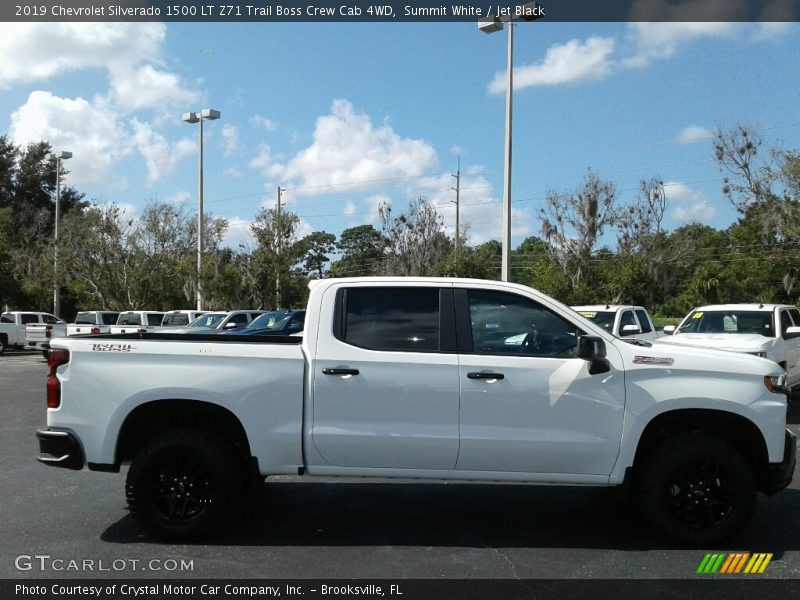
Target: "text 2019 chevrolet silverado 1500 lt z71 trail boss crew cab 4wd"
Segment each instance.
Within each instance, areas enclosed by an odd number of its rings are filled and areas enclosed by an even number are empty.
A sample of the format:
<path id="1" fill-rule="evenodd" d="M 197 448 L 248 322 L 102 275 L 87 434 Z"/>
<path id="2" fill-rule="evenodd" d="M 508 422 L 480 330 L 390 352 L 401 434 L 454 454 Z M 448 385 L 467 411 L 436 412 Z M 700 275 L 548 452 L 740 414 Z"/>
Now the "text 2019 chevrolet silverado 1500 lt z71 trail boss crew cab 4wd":
<path id="1" fill-rule="evenodd" d="M 248 480 L 276 474 L 420 478 L 569 485 L 628 486 L 648 525 L 674 542 L 712 546 L 736 533 L 749 520 L 759 490 L 770 495 L 789 485 L 796 461 L 796 438 L 786 427 L 785 373 L 776 363 L 757 357 L 718 351 L 621 340 L 563 305 L 530 288 L 508 283 L 456 279 L 356 278 L 312 282 L 303 336 L 189 336 L 157 334 L 54 340 L 49 359 L 47 428 L 38 430 L 41 462 L 51 465 L 113 472 L 130 461 L 125 490 L 130 510 L 142 527 L 167 540 L 197 538 L 229 517 Z"/>

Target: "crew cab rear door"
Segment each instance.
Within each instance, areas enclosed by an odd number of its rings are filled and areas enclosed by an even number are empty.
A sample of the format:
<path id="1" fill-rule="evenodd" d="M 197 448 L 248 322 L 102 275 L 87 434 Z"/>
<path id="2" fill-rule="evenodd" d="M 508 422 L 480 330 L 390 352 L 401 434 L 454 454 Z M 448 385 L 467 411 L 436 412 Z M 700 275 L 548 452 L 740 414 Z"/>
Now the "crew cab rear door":
<path id="1" fill-rule="evenodd" d="M 455 468 L 458 451 L 459 373 L 455 342 L 452 289 L 447 286 L 355 283 L 325 292 L 336 294 L 334 316 L 321 316 L 312 376 L 311 438 L 314 450 L 324 462 L 322 466 L 360 468 L 447 470 Z"/>

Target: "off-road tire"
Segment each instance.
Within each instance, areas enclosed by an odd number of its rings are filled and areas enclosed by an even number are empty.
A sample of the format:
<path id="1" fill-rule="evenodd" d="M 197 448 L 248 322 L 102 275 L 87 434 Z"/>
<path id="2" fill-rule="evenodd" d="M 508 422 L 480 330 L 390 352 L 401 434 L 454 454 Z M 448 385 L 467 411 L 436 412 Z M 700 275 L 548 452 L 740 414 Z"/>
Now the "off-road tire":
<path id="1" fill-rule="evenodd" d="M 634 500 L 641 514 L 650 527 L 670 542 L 680 545 L 695 547 L 714 547 L 736 535 L 750 519 L 756 502 L 756 483 L 752 467 L 740 452 L 725 442 L 713 437 L 700 434 L 687 434 L 667 438 L 653 447 L 637 462 L 634 472 Z"/>
<path id="2" fill-rule="evenodd" d="M 210 433 L 194 430 L 176 430 L 161 435 L 143 446 L 131 464 L 126 481 L 126 497 L 131 514 L 143 529 L 157 538 L 170 541 L 194 541 L 211 534 L 234 514 L 242 491 L 242 461 L 231 444 Z"/>

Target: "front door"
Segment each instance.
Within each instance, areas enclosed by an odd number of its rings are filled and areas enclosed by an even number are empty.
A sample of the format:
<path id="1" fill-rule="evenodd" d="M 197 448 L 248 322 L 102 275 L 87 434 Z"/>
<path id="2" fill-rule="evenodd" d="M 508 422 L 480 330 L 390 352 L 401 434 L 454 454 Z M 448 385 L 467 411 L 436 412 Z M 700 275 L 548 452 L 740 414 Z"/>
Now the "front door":
<path id="1" fill-rule="evenodd" d="M 534 300 L 520 294 L 480 289 L 456 290 L 456 304 L 459 321 L 460 347 L 467 347 L 460 355 L 461 407 L 458 470 L 555 474 L 610 475 L 619 450 L 622 430 L 625 392 L 620 359 L 612 345 L 608 345 L 611 371 L 590 376 L 587 361 L 577 357 L 578 326 Z M 461 340 L 471 335 L 464 345 Z"/>

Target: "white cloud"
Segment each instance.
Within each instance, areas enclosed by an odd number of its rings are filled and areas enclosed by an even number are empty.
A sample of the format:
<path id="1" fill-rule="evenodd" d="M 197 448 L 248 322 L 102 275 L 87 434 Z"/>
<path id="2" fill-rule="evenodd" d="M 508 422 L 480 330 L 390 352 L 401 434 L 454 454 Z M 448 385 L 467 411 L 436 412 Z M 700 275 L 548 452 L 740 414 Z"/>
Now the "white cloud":
<path id="1" fill-rule="evenodd" d="M 237 248 L 240 244 L 250 248 L 255 245 L 255 241 L 252 235 L 250 228 L 252 221 L 236 217 L 227 217 L 228 227 L 222 241 L 223 246 Z"/>
<path id="2" fill-rule="evenodd" d="M 230 156 L 231 154 L 235 153 L 238 148 L 238 131 L 236 127 L 227 124 L 222 127 L 222 135 L 224 142 L 224 149 L 223 154 L 226 156 Z"/>
<path id="3" fill-rule="evenodd" d="M 192 197 L 191 193 L 185 192 L 177 192 L 173 194 L 166 197 L 167 202 L 172 203 L 178 204 L 183 203 L 189 201 Z"/>
<path id="4" fill-rule="evenodd" d="M 159 60 L 160 49 L 166 34 L 166 26 L 161 23 L 0 23 L 0 87 L 6 87 L 13 83 L 40 81 L 62 73 L 83 69 L 104 68 L 110 71 L 123 66 L 129 66 Z"/>
<path id="5" fill-rule="evenodd" d="M 658 60 L 670 59 L 676 52 L 680 46 L 698 38 L 712 38 L 719 39 L 729 37 L 741 30 L 742 25 L 738 23 L 702 22 L 637 22 L 629 24 L 629 32 L 636 50 L 633 55 L 622 60 L 621 64 L 625 67 L 632 68 L 641 68 L 646 67 Z"/>
<path id="6" fill-rule="evenodd" d="M 419 175 L 439 165 L 434 149 L 424 141 L 400 137 L 387 125 L 375 127 L 369 116 L 357 113 L 347 100 L 334 100 L 330 114 L 317 118 L 312 144 L 296 154 L 286 162 L 280 163 L 273 160 L 269 146 L 261 145 L 258 156 L 249 163 L 266 177 L 284 182 L 299 195 L 314 195 L 341 190 L 346 183 L 349 189 L 374 187 L 376 184 L 386 186 L 386 180 Z"/>
<path id="7" fill-rule="evenodd" d="M 711 130 L 700 126 L 693 125 L 686 128 L 677 136 L 676 141 L 680 144 L 690 144 L 710 140 L 713 136 Z"/>
<path id="8" fill-rule="evenodd" d="M 184 106 L 196 102 L 196 93 L 183 89 L 180 79 L 177 75 L 159 70 L 150 65 L 144 65 L 136 67 L 125 65 L 113 67 L 110 74 L 112 96 L 120 111 L 129 112 L 147 108 L 154 108 L 160 111 L 167 111 L 169 106 Z"/>
<path id="9" fill-rule="evenodd" d="M 354 203 L 351 201 L 347 201 L 343 210 L 344 215 L 349 217 L 354 215 L 356 211 L 356 207 Z"/>
<path id="10" fill-rule="evenodd" d="M 243 177 L 243 173 L 239 169 L 235 167 L 231 167 L 223 170 L 223 175 L 228 178 L 239 179 Z"/>
<path id="11" fill-rule="evenodd" d="M 256 116 L 251 117 L 250 122 L 253 125 L 260 128 L 269 133 L 276 131 L 278 127 L 276 122 L 259 115 L 254 115 Z"/>
<path id="12" fill-rule="evenodd" d="M 123 127 L 116 115 L 97 102 L 91 103 L 81 98 L 73 99 L 60 98 L 44 91 L 37 91 L 30 94 L 26 102 L 11 115 L 10 138 L 18 145 L 41 141 L 48 141 L 55 152 L 65 150 L 73 153 L 73 157 L 65 167 L 70 170 L 69 184 L 77 187 L 89 185 L 102 184 L 108 187 L 121 187 L 122 181 L 109 181 L 108 171 L 114 163 L 129 153 L 130 145 Z"/>
<path id="13" fill-rule="evenodd" d="M 520 89 L 536 86 L 551 86 L 600 80 L 608 76 L 612 70 L 612 65 L 609 60 L 615 46 L 615 39 L 596 36 L 592 36 L 584 42 L 574 39 L 564 44 L 555 44 L 547 50 L 544 58 L 540 63 L 514 68 L 514 89 Z M 489 86 L 489 92 L 493 94 L 505 94 L 506 84 L 506 71 L 497 73 Z"/>
<path id="14" fill-rule="evenodd" d="M 185 138 L 173 143 L 156 131 L 148 124 L 135 119 L 132 123 L 133 131 L 132 142 L 144 159 L 148 174 L 148 182 L 152 183 L 174 171 L 177 164 L 183 157 L 197 153 L 196 142 Z"/>
<path id="15" fill-rule="evenodd" d="M 675 181 L 666 181 L 664 186 L 668 203 L 675 207 L 672 214 L 673 218 L 677 221 L 683 223 L 697 222 L 702 223 L 708 222 L 717 216 L 716 208 L 712 206 L 706 194 L 692 189 L 684 183 Z"/>

